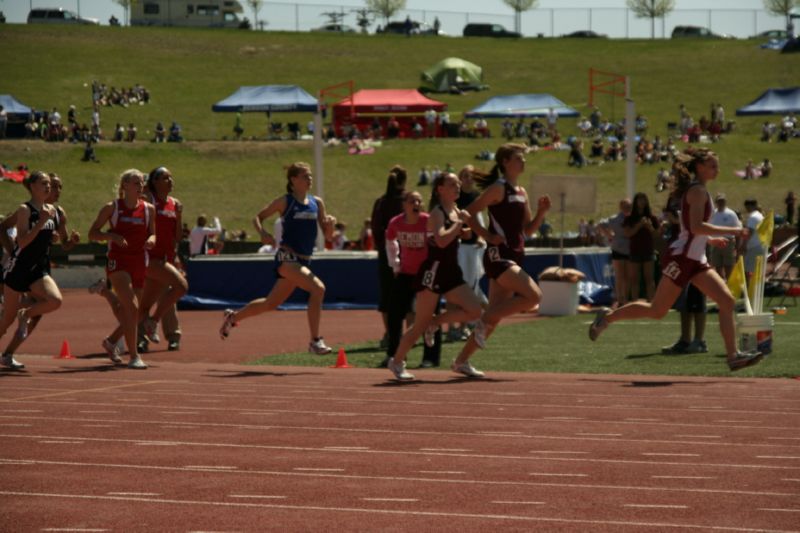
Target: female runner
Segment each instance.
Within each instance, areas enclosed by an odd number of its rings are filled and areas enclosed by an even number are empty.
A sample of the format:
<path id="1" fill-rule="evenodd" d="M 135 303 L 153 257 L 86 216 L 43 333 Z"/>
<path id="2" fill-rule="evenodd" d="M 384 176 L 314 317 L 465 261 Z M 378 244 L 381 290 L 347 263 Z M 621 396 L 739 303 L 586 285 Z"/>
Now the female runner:
<path id="1" fill-rule="evenodd" d="M 433 336 L 442 323 L 475 321 L 481 314 L 481 304 L 474 292 L 465 284 L 458 262 L 459 239 L 465 231 L 464 224 L 469 224 L 471 217 L 467 211 L 459 210 L 455 204 L 460 192 L 460 181 L 454 173 L 444 173 L 433 181 L 427 228 L 428 232 L 428 256 L 419 268 L 416 279 L 417 292 L 416 299 L 416 316 L 413 326 L 404 334 L 394 355 L 388 362 L 388 368 L 399 381 L 409 381 L 416 378 L 406 370 L 406 356 L 418 338 L 424 333 L 426 345 L 432 346 Z M 475 369 L 467 362 L 457 365 L 454 361 L 452 369 L 469 377 L 482 377 L 483 373 Z M 442 296 L 457 307 L 439 315 L 434 313 Z"/>
<path id="2" fill-rule="evenodd" d="M 533 308 L 541 300 L 541 291 L 535 282 L 522 268 L 525 235 L 529 236 L 537 231 L 551 205 L 547 195 L 538 198 L 536 215 L 532 216 L 526 190 L 517 183 L 525 168 L 527 147 L 521 144 L 507 143 L 498 149 L 495 156 L 496 163 L 487 177 L 476 176 L 475 180 L 483 192 L 466 210 L 473 216 L 488 208 L 490 221 L 488 231 L 477 223 L 472 226 L 487 243 L 483 261 L 485 273 L 489 279 L 489 304 L 455 362 L 456 366 L 466 364 L 477 349 L 485 347 L 486 339 L 493 331 L 502 318 Z"/>
<path id="3" fill-rule="evenodd" d="M 690 149 L 679 155 L 673 166 L 673 173 L 676 177 L 676 194 L 682 197 L 680 215 L 681 230 L 679 236 L 668 248 L 661 261 L 662 275 L 651 302 L 632 302 L 613 311 L 606 309 L 599 311 L 589 330 L 589 338 L 594 341 L 610 324 L 620 320 L 645 319 L 660 319 L 665 316 L 684 288 L 689 282 L 717 303 L 719 311 L 719 323 L 726 350 L 728 368 L 733 371 L 758 363 L 763 355 L 759 353 L 743 353 L 737 350 L 735 339 L 735 301 L 725 282 L 708 263 L 706 257 L 706 244 L 722 248 L 728 244 L 723 236 L 732 234 L 747 237 L 748 229 L 716 226 L 709 223 L 713 208 L 713 203 L 707 189 L 707 183 L 717 177 L 719 170 L 719 160 L 713 151 L 703 148 L 694 150 Z"/>
<path id="4" fill-rule="evenodd" d="M 336 221 L 335 217 L 326 214 L 325 206 L 321 198 L 310 194 L 312 182 L 311 168 L 307 163 L 297 162 L 287 168 L 287 193 L 275 199 L 258 213 L 254 220 L 254 224 L 264 244 L 275 244 L 274 239 L 263 227 L 262 222 L 276 213 L 282 218 L 282 236 L 275 258 L 276 282 L 267 297 L 254 300 L 238 311 L 225 310 L 223 323 L 220 329 L 220 335 L 223 340 L 228 337 L 230 330 L 242 320 L 277 309 L 298 287 L 309 293 L 307 312 L 310 335 L 309 352 L 324 356 L 332 351 L 319 334 L 322 304 L 325 292 L 325 285 L 309 268 L 317 236 L 317 225 L 321 227 L 326 238 L 331 239 Z"/>
<path id="5" fill-rule="evenodd" d="M 107 276 L 121 305 L 121 323 L 130 357 L 128 368 L 144 369 L 148 367 L 139 355 L 137 344 L 138 305 L 141 300 L 148 262 L 148 250 L 153 249 L 156 243 L 154 206 L 141 198 L 144 187 L 145 175 L 137 169 L 131 169 L 121 173 L 119 187 L 119 198 L 103 206 L 89 231 L 89 238 L 94 241 L 109 241 Z M 102 229 L 107 223 L 109 232 Z"/>

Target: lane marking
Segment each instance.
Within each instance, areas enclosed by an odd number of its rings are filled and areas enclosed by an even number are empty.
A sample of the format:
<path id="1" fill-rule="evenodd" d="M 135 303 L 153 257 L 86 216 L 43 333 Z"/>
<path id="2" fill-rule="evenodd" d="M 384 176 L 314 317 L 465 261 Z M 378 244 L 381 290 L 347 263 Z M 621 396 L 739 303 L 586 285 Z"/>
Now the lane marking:
<path id="1" fill-rule="evenodd" d="M 627 421 L 634 422 L 661 422 L 661 419 L 649 418 L 626 418 L 623 420 Z"/>
<path id="2" fill-rule="evenodd" d="M 0 427 L 32 427 L 32 424 L 20 423 L 0 423 Z"/>
<path id="3" fill-rule="evenodd" d="M 181 411 L 161 411 L 162 414 L 177 415 L 197 415 L 201 414 L 199 412 Z"/>
<path id="4" fill-rule="evenodd" d="M 762 459 L 800 459 L 800 456 L 779 456 L 759 455 L 755 458 Z"/>
<path id="5" fill-rule="evenodd" d="M 534 472 L 527 475 L 534 476 L 560 477 L 588 477 L 588 474 L 561 473 L 538 473 Z"/>
<path id="6" fill-rule="evenodd" d="M 596 526 L 610 526 L 689 529 L 709 531 L 754 532 L 763 530 L 739 527 L 711 526 L 704 524 L 610 520 L 594 520 L 570 518 L 527 516 L 503 514 L 486 514 L 441 512 L 341 507 L 306 506 L 249 502 L 233 502 L 140 498 L 127 498 L 111 496 L 100 496 L 76 494 L 41 493 L 14 491 L 0 491 L 0 495 L 84 500 L 129 501 L 190 506 L 242 508 L 278 509 L 295 510 L 394 515 L 402 516 L 437 517 L 514 521 L 519 522 L 563 524 L 580 524 Z"/>
<path id="7" fill-rule="evenodd" d="M 657 479 L 686 479 L 690 480 L 705 479 L 717 479 L 717 476 L 681 476 L 659 475 L 654 475 L 650 478 Z"/>
<path id="8" fill-rule="evenodd" d="M 104 392 L 112 390 L 116 390 L 124 388 L 139 387 L 145 385 L 164 383 L 164 381 L 143 381 L 145 382 L 127 383 L 118 385 L 88 389 L 73 390 L 23 397 L 11 399 L 4 399 L 0 398 L 0 401 L 10 402 L 27 401 L 78 394 Z M 126 401 L 131 401 L 131 398 L 127 398 Z"/>
<path id="9" fill-rule="evenodd" d="M 449 448 L 421 448 L 418 450 L 422 451 L 437 452 L 468 452 L 472 451 L 471 449 Z"/>
<path id="10" fill-rule="evenodd" d="M 278 495 L 259 495 L 237 494 L 231 494 L 227 496 L 232 498 L 255 499 L 286 499 L 286 496 Z"/>
<path id="11" fill-rule="evenodd" d="M 117 426 L 109 424 L 83 424 L 82 427 L 89 428 L 112 428 L 117 427 Z"/>
<path id="12" fill-rule="evenodd" d="M 421 470 L 416 472 L 426 474 L 452 474 L 457 475 L 466 474 L 466 472 L 464 471 L 435 471 Z"/>
<path id="13" fill-rule="evenodd" d="M 49 444 L 75 444 L 77 445 L 84 444 L 84 441 L 72 440 L 39 440 L 38 443 Z"/>
<path id="14" fill-rule="evenodd" d="M 359 499 L 366 501 L 389 502 L 416 502 L 420 500 L 413 498 L 368 498 L 364 497 Z"/>
<path id="15" fill-rule="evenodd" d="M 361 451 L 370 450 L 370 447 L 356 446 L 326 446 L 322 449 L 329 450 L 341 450 L 348 451 L 346 450 Z"/>
<path id="16" fill-rule="evenodd" d="M 800 482 L 800 479 L 790 478 L 785 478 L 781 480 L 783 481 L 798 482 Z"/>
<path id="17" fill-rule="evenodd" d="M 787 509 L 779 508 L 758 508 L 758 510 L 772 512 L 789 512 L 800 513 L 800 508 L 791 508 Z"/>
<path id="18" fill-rule="evenodd" d="M 800 441 L 800 437 L 773 437 L 771 436 L 766 438 L 769 440 L 795 440 Z"/>
<path id="19" fill-rule="evenodd" d="M 344 469 L 336 468 L 319 468 L 301 467 L 297 467 L 292 469 L 296 471 L 309 472 L 344 472 Z"/>
<path id="20" fill-rule="evenodd" d="M 287 476 L 329 478 L 352 480 L 363 480 L 389 482 L 418 482 L 496 486 L 543 487 L 569 488 L 595 490 L 616 490 L 627 491 L 720 494 L 747 496 L 782 496 L 796 498 L 796 492 L 775 492 L 677 487 L 665 487 L 564 483 L 548 482 L 479 480 L 475 479 L 452 479 L 394 476 L 374 476 L 350 474 L 253 470 L 217 470 L 221 474 L 251 475 L 264 476 Z M 198 470 L 183 467 L 144 465 L 91 463 L 56 461 L 24 460 L 26 465 L 49 465 L 85 467 L 112 468 L 174 472 L 194 472 Z M 0 464 L 18 461 L 0 458 Z M 205 472 L 214 471 L 207 469 L 198 469 Z"/>
<path id="21" fill-rule="evenodd" d="M 673 505 L 651 504 L 624 504 L 623 507 L 638 508 L 647 508 L 670 509 L 688 509 L 688 506 L 684 505 Z"/>
<path id="22" fill-rule="evenodd" d="M 700 454 L 690 453 L 675 453 L 649 452 L 645 452 L 641 455 L 648 456 L 655 456 L 678 457 L 700 457 Z"/>
<path id="23" fill-rule="evenodd" d="M 40 531 L 51 532 L 101 532 L 110 531 L 107 529 L 99 529 L 77 528 L 44 528 Z"/>
<path id="24" fill-rule="evenodd" d="M 722 436 L 718 435 L 704 435 L 682 434 L 677 434 L 673 437 L 680 438 L 710 438 L 708 439 L 722 438 Z"/>
<path id="25" fill-rule="evenodd" d="M 501 504 L 506 505 L 510 504 L 527 505 L 545 505 L 547 502 L 535 501 L 493 501 L 490 503 L 497 504 Z"/>
<path id="26" fill-rule="evenodd" d="M 593 436 L 598 437 L 602 436 L 613 437 L 619 437 L 623 435 L 624 434 L 618 433 L 591 433 L 579 432 L 581 433 L 576 433 L 576 435 L 581 436 Z"/>
<path id="27" fill-rule="evenodd" d="M 181 444 L 174 442 L 138 442 L 134 445 L 141 446 L 178 446 Z"/>
<path id="28" fill-rule="evenodd" d="M 548 450 L 532 450 L 528 453 L 554 454 L 569 454 L 582 455 L 589 454 L 589 452 L 583 451 L 570 451 Z"/>
<path id="29" fill-rule="evenodd" d="M 80 410 L 77 412 L 84 414 L 118 414 L 119 412 L 120 411 L 110 410 Z"/>
<path id="30" fill-rule="evenodd" d="M 582 417 L 562 416 L 553 416 L 549 417 L 542 417 L 542 420 L 564 420 L 568 421 L 573 420 L 584 420 L 586 419 Z"/>
<path id="31" fill-rule="evenodd" d="M 206 465 L 185 465 L 184 469 L 185 468 L 198 469 L 218 470 L 227 471 L 232 470 L 236 470 L 239 468 L 236 466 L 228 466 Z"/>
<path id="32" fill-rule="evenodd" d="M 160 493 L 144 492 L 107 492 L 108 495 L 127 496 L 160 496 Z"/>

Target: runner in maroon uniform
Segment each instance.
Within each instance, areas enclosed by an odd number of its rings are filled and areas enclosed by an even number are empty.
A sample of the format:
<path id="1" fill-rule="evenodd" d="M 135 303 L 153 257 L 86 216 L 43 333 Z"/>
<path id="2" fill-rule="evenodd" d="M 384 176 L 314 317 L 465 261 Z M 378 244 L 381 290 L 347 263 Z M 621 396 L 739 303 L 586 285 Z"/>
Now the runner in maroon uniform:
<path id="1" fill-rule="evenodd" d="M 452 322 L 464 322 L 478 319 L 481 311 L 480 302 L 475 294 L 464 282 L 458 262 L 459 239 L 464 231 L 464 225 L 469 223 L 471 218 L 468 212 L 457 209 L 455 203 L 460 191 L 460 182 L 456 174 L 446 173 L 434 180 L 428 222 L 428 255 L 419 268 L 415 282 L 417 289 L 415 323 L 403 336 L 393 358 L 389 360 L 388 367 L 397 379 L 402 381 L 413 380 L 414 376 L 406 371 L 406 355 L 423 332 L 426 337 L 426 344 L 431 345 L 432 337 L 441 324 Z M 442 314 L 433 316 L 441 296 L 458 307 Z M 459 367 L 453 366 L 453 370 L 472 377 L 479 377 L 483 375 L 468 364 Z"/>
<path id="2" fill-rule="evenodd" d="M 673 172 L 676 177 L 676 194 L 682 198 L 680 235 L 662 256 L 662 275 L 651 302 L 632 302 L 613 311 L 606 309 L 599 311 L 589 330 L 590 339 L 594 341 L 611 323 L 621 320 L 644 319 L 660 319 L 664 317 L 689 281 L 697 288 L 715 301 L 718 305 L 720 330 L 724 341 L 729 369 L 733 371 L 758 363 L 763 355 L 759 353 L 743 353 L 736 350 L 735 331 L 735 301 L 725 282 L 708 263 L 706 257 L 706 244 L 722 248 L 728 244 L 725 235 L 738 234 L 747 237 L 748 229 L 716 226 L 709 223 L 713 205 L 705 184 L 718 176 L 719 163 L 715 153 L 707 149 L 689 150 L 678 156 L 673 166 Z"/>
<path id="3" fill-rule="evenodd" d="M 188 282 L 175 266 L 177 244 L 182 236 L 182 204 L 170 194 L 173 188 L 173 177 L 166 167 L 158 167 L 149 174 L 147 182 L 148 193 L 156 211 L 156 244 L 149 252 L 149 261 L 141 303 L 140 314 L 145 335 L 152 342 L 160 342 L 157 333 L 158 322 L 168 314 L 175 312 L 175 304 L 188 291 Z M 165 331 L 169 350 L 177 350 L 180 332 L 175 331 Z M 151 307 L 157 302 L 154 314 L 149 315 Z M 169 324 L 177 329 L 177 316 L 174 324 Z"/>
<path id="4" fill-rule="evenodd" d="M 140 171 L 133 169 L 124 172 L 120 177 L 119 198 L 105 205 L 100 211 L 89 231 L 89 239 L 96 241 L 109 241 L 107 276 L 121 304 L 122 327 L 130 356 L 129 368 L 144 369 L 148 367 L 139 355 L 137 345 L 138 302 L 140 302 L 146 274 L 148 257 L 147 252 L 156 245 L 155 224 L 155 209 L 153 205 L 141 199 L 145 177 Z M 110 231 L 101 230 L 108 222 Z"/>
<path id="5" fill-rule="evenodd" d="M 477 349 L 485 346 L 486 339 L 492 332 L 502 318 L 531 309 L 541 300 L 541 291 L 531 277 L 522 269 L 525 235 L 531 235 L 538 229 L 550 207 L 550 200 L 548 196 L 538 198 L 536 215 L 532 216 L 526 190 L 517 183 L 525 168 L 525 156 L 527 149 L 525 145 L 510 143 L 502 146 L 497 150 L 495 157 L 496 164 L 487 177 L 476 177 L 476 183 L 484 192 L 466 209 L 473 216 L 488 208 L 490 220 L 488 231 L 476 224 L 472 226 L 487 242 L 487 248 L 484 253 L 484 268 L 489 281 L 489 304 L 464 347 L 455 361 L 454 366 L 466 364 Z"/>

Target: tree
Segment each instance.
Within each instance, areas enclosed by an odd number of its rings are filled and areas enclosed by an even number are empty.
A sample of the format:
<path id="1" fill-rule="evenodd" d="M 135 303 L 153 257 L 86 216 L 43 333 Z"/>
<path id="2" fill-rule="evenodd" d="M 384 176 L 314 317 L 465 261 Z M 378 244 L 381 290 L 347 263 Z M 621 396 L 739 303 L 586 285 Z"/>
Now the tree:
<path id="1" fill-rule="evenodd" d="M 538 0 L 503 0 L 505 4 L 512 8 L 515 12 L 515 32 L 521 33 L 521 13 L 536 7 Z"/>
<path id="2" fill-rule="evenodd" d="M 765 9 L 770 13 L 778 16 L 782 16 L 786 17 L 786 24 L 787 30 L 791 35 L 793 32 L 793 27 L 791 15 L 794 8 L 800 8 L 800 0 L 764 0 Z"/>
<path id="3" fill-rule="evenodd" d="M 131 6 L 138 0 L 112 0 L 117 4 L 124 8 L 124 25 L 129 25 L 130 19 L 130 12 Z"/>
<path id="4" fill-rule="evenodd" d="M 361 33 L 365 34 L 368 33 L 368 26 L 373 22 L 374 13 L 371 9 L 363 8 L 362 9 L 350 10 L 356 14 L 357 21 L 357 25 L 361 28 Z"/>
<path id="5" fill-rule="evenodd" d="M 664 17 L 674 9 L 674 0 L 627 0 L 627 4 L 637 17 L 642 18 L 651 18 L 651 39 L 655 39 L 655 19 Z"/>
<path id="6" fill-rule="evenodd" d="M 367 7 L 371 10 L 376 12 L 384 17 L 385 23 L 388 23 L 390 18 L 399 11 L 405 8 L 406 4 L 406 0 L 365 0 Z"/>
<path id="7" fill-rule="evenodd" d="M 247 5 L 253 10 L 254 22 L 253 29 L 257 30 L 259 27 L 258 18 L 258 14 L 264 3 L 264 0 L 246 0 Z"/>

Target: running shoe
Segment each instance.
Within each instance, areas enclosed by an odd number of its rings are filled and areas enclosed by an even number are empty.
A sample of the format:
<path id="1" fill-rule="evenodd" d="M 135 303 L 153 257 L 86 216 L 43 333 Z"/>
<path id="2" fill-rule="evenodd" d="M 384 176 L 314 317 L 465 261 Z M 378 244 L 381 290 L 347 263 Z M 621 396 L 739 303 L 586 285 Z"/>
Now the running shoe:
<path id="1" fill-rule="evenodd" d="M 114 343 L 107 338 L 102 341 L 102 346 L 108 355 L 111 361 L 116 364 L 120 364 L 123 362 L 120 356 L 120 352 L 116 343 Z"/>
<path id="2" fill-rule="evenodd" d="M 12 354 L 3 354 L 1 359 L 0 364 L 5 367 L 14 370 L 21 370 L 25 368 L 25 365 L 16 361 Z"/>
<path id="3" fill-rule="evenodd" d="M 88 292 L 91 294 L 100 294 L 103 290 L 107 288 L 107 282 L 105 278 L 100 278 L 94 283 L 88 287 Z"/>
<path id="4" fill-rule="evenodd" d="M 466 341 L 469 337 L 470 332 L 466 328 L 460 327 L 449 329 L 447 335 L 447 341 L 452 342 Z"/>
<path id="5" fill-rule="evenodd" d="M 142 325 L 144 330 L 144 334 L 149 341 L 153 343 L 160 343 L 160 337 L 158 334 L 158 322 L 152 318 L 148 316 L 143 320 Z"/>
<path id="6" fill-rule="evenodd" d="M 661 352 L 663 354 L 669 355 L 674 354 L 685 354 L 689 353 L 689 349 L 692 344 L 680 338 L 677 342 L 670 346 L 662 347 Z"/>
<path id="7" fill-rule="evenodd" d="M 481 318 L 475 324 L 472 334 L 476 344 L 479 349 L 484 349 L 486 345 L 486 336 L 487 332 L 486 325 Z"/>
<path id="8" fill-rule="evenodd" d="M 606 318 L 611 312 L 610 308 L 605 307 L 596 312 L 596 316 L 589 329 L 589 334 L 590 340 L 595 341 L 600 335 L 609 325 L 609 324 Z"/>
<path id="9" fill-rule="evenodd" d="M 687 348 L 688 353 L 707 353 L 708 349 L 707 344 L 705 340 L 700 340 L 696 339 L 691 342 Z"/>
<path id="10" fill-rule="evenodd" d="M 319 339 L 313 340 L 309 343 L 309 352 L 318 355 L 326 355 L 331 353 L 332 349 L 326 345 L 323 338 L 319 337 Z"/>
<path id="11" fill-rule="evenodd" d="M 404 360 L 402 363 L 396 364 L 394 358 L 390 358 L 387 365 L 388 369 L 392 372 L 395 378 L 400 381 L 411 381 L 415 379 L 414 375 L 410 373 L 406 370 L 406 363 Z"/>
<path id="12" fill-rule="evenodd" d="M 219 331 L 221 340 L 226 339 L 229 335 L 231 329 L 237 326 L 237 324 L 234 320 L 235 312 L 230 309 L 226 309 L 223 314 L 224 316 L 224 321 Z"/>
<path id="13" fill-rule="evenodd" d="M 435 333 L 439 330 L 439 326 L 434 324 L 427 327 L 423 335 L 423 339 L 425 346 L 429 347 L 433 347 L 435 343 Z"/>
<path id="14" fill-rule="evenodd" d="M 137 357 L 133 359 L 128 363 L 128 368 L 133 369 L 147 369 L 148 365 L 143 361 L 141 357 Z"/>
<path id="15" fill-rule="evenodd" d="M 19 321 L 18 327 L 16 331 L 16 335 L 20 340 L 24 340 L 28 337 L 28 332 L 29 320 L 26 314 L 26 309 L 20 309 L 17 313 L 18 323 Z"/>
<path id="16" fill-rule="evenodd" d="M 759 352 L 745 352 L 737 351 L 735 355 L 727 360 L 728 367 L 732 371 L 736 371 L 759 363 L 763 358 L 763 354 Z"/>
<path id="17" fill-rule="evenodd" d="M 452 364 L 451 363 L 451 368 L 454 372 L 462 374 L 467 377 L 472 378 L 481 378 L 485 377 L 485 373 L 476 369 L 471 365 L 469 361 L 459 364 L 454 360 Z"/>
<path id="18" fill-rule="evenodd" d="M 173 340 L 169 342 L 167 347 L 168 351 L 179 351 L 180 349 L 180 341 L 178 340 Z"/>

